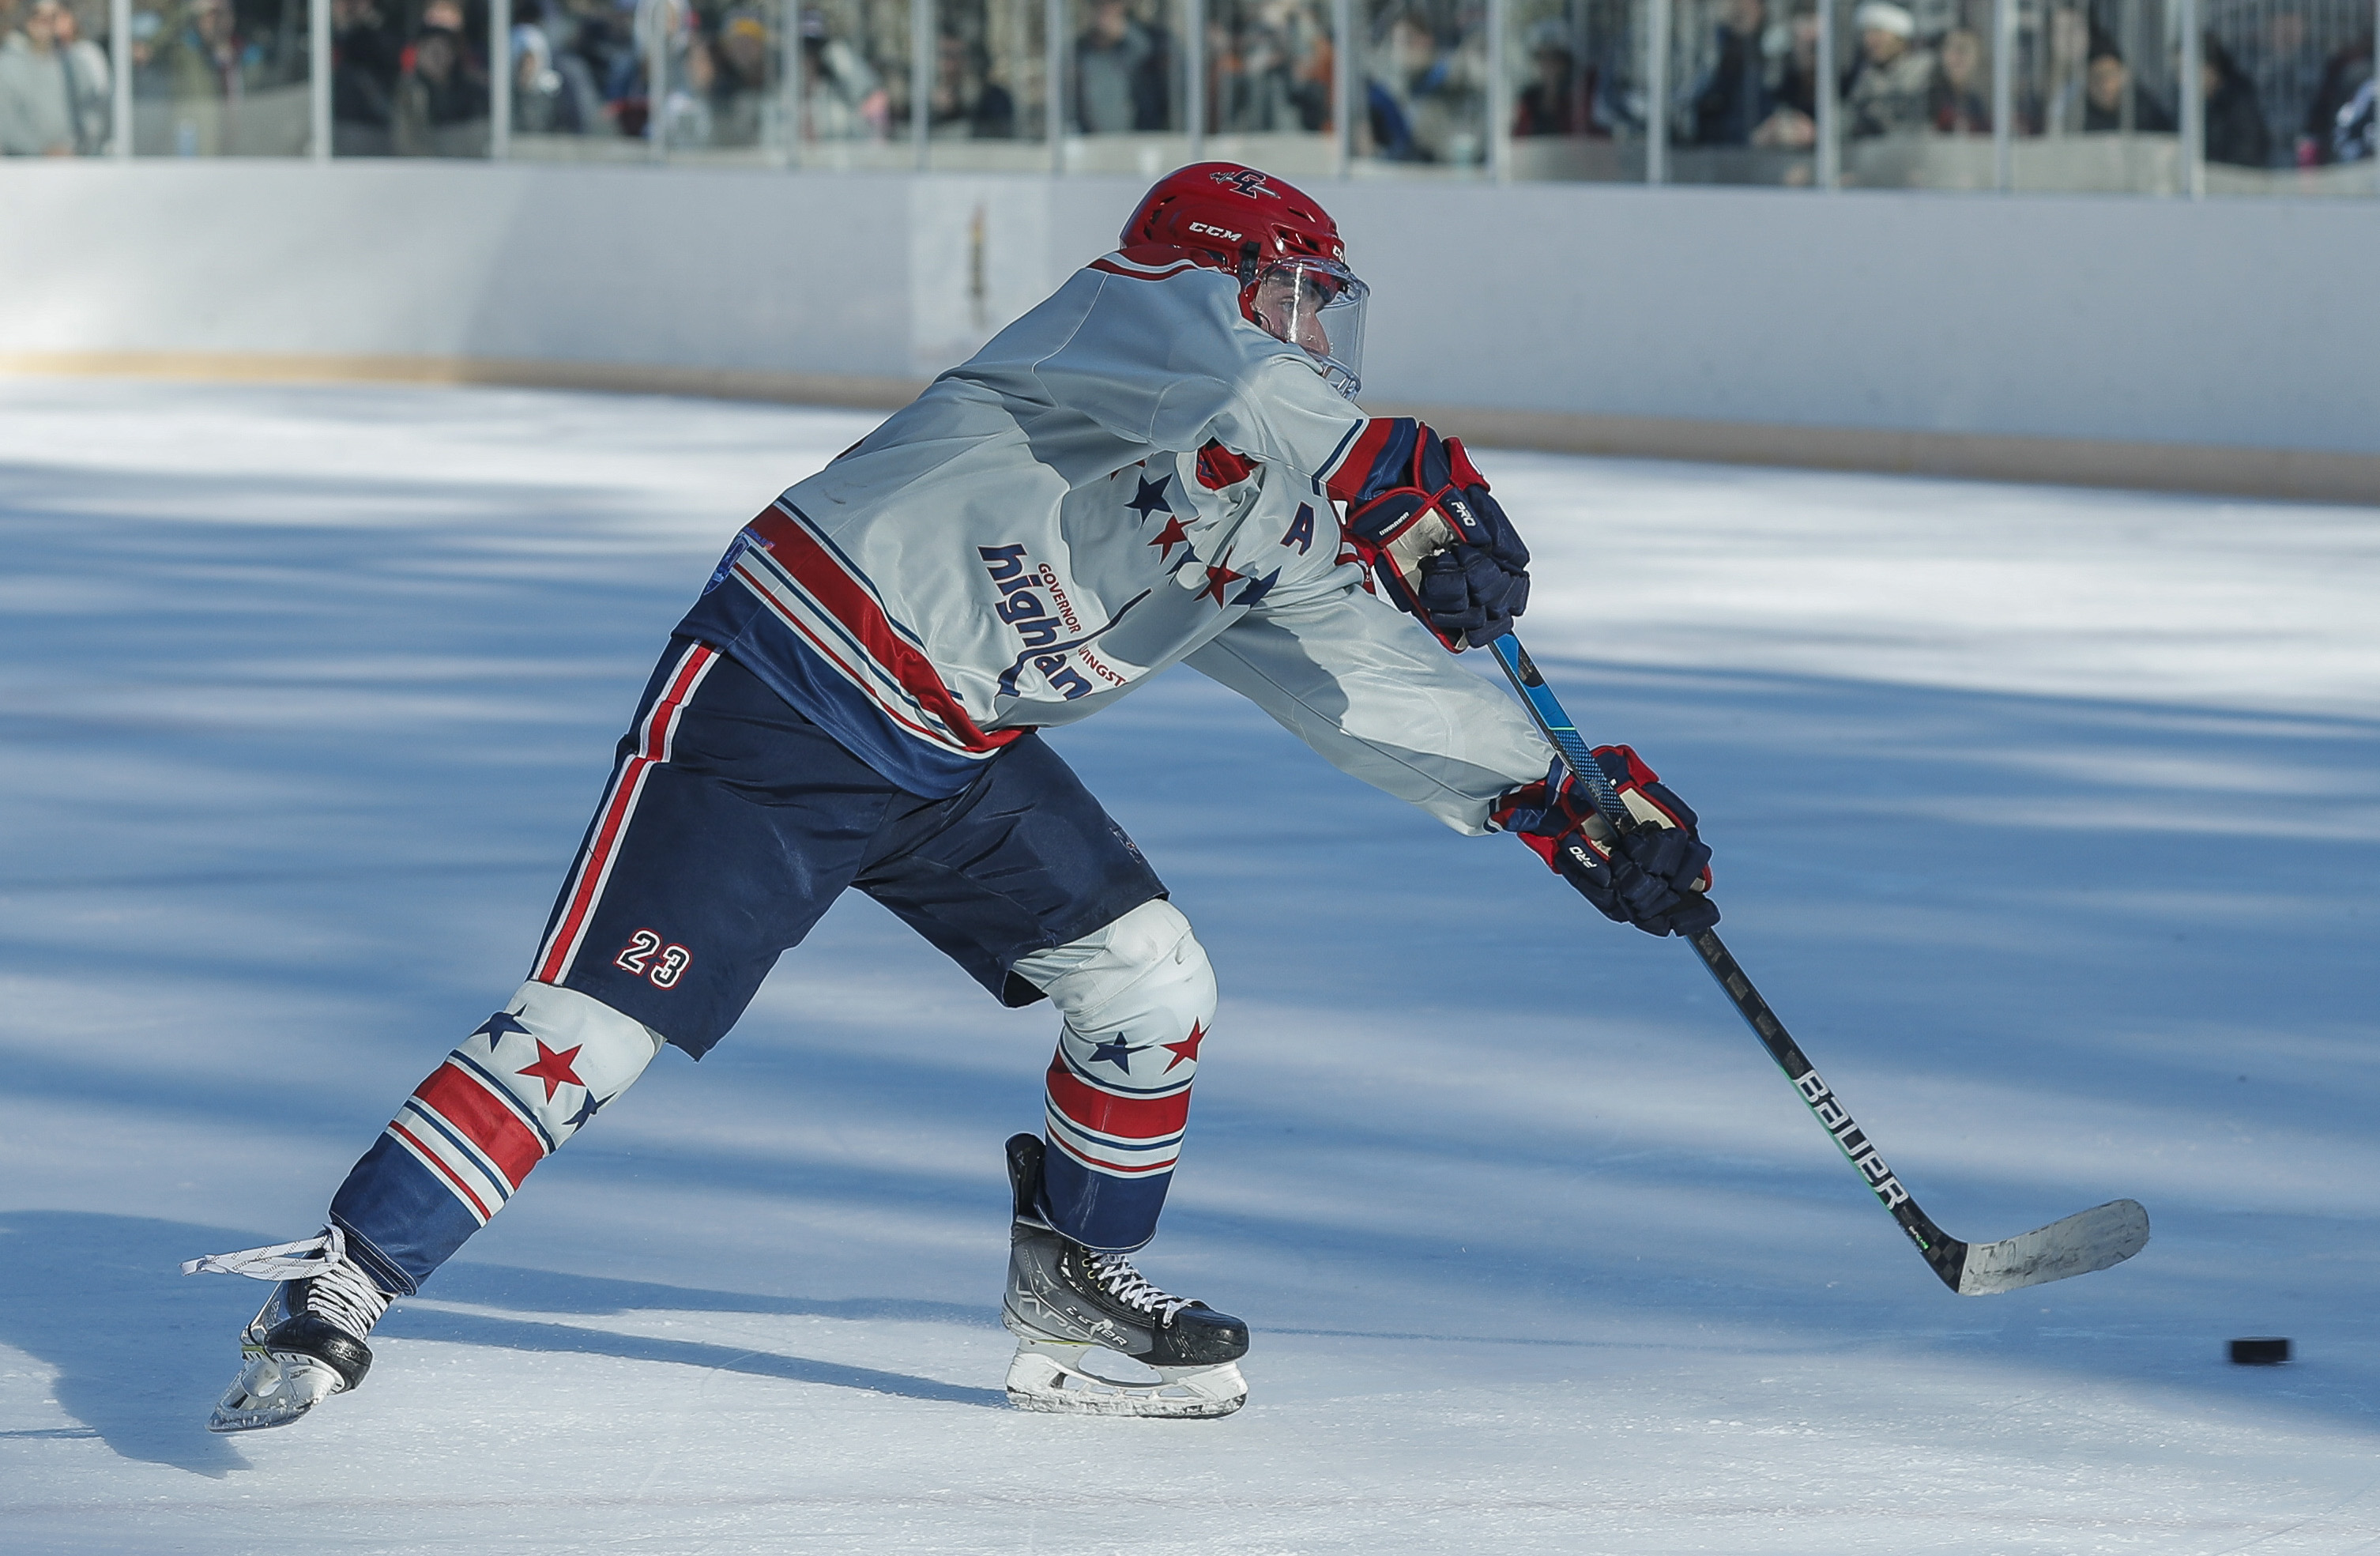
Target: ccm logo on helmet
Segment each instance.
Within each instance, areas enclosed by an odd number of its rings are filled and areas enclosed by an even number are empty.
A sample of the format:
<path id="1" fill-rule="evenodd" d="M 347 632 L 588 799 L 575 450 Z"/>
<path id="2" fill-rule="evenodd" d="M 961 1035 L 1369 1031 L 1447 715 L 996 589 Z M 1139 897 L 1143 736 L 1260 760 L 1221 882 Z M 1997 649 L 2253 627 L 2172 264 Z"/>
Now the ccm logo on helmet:
<path id="1" fill-rule="evenodd" d="M 1214 236 L 1232 241 L 1239 241 L 1244 237 L 1244 234 L 1203 223 L 1194 221 L 1189 225 L 1189 232 Z"/>

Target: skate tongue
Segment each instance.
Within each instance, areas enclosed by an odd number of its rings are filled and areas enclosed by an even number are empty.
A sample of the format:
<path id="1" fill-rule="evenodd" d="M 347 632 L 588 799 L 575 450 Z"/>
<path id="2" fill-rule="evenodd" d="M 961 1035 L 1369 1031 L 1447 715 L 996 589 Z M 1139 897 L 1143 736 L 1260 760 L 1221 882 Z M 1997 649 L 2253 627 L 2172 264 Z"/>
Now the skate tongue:
<path id="1" fill-rule="evenodd" d="M 303 1280 L 318 1275 L 344 1258 L 344 1234 L 334 1224 L 314 1237 L 284 1244 L 203 1257 L 180 1264 L 181 1273 L 220 1272 L 272 1281 Z"/>

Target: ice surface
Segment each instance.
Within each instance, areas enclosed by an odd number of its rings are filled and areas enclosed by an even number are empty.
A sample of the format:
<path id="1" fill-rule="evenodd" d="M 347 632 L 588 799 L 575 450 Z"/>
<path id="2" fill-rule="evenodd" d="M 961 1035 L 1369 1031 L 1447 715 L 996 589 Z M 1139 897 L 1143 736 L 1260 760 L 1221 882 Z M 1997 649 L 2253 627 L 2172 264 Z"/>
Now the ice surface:
<path id="1" fill-rule="evenodd" d="M 667 1055 L 381 1334 L 371 1380 L 297 1428 L 226 1441 L 200 1429 L 261 1287 L 175 1272 L 180 1258 L 301 1235 L 406 1089 L 516 985 L 651 655 L 737 523 L 868 424 L 850 414 L 534 393 L 145 385 L 0 380 L 0 1550 L 1291 1551 L 2328 1553 L 2380 1548 L 2373 886 L 2380 878 L 2380 515 L 2371 511 L 1482 453 L 1540 559 L 1529 643 L 1592 736 L 1632 740 L 1708 818 L 1730 945 L 1927 1210 L 1959 1237 L 1999 1239 L 2121 1195 L 2148 1205 L 2157 1239 L 2129 1264 L 2047 1288 L 1965 1300 L 1942 1290 L 1681 947 L 1604 925 L 1509 843 L 1463 839 L 1341 778 L 1254 711 L 1185 672 L 1058 742 L 1163 870 L 1219 964 L 1225 999 L 1173 1207 L 1148 1270 L 1254 1322 L 1250 1406 L 1218 1424 L 1087 1422 L 1020 1415 L 1001 1400 L 1002 1137 L 1037 1121 L 1047 1011 L 1006 1012 L 863 899 L 839 906 L 710 1060 Z M 2291 1335 L 2289 1368 L 2230 1368 L 2226 1339 Z"/>

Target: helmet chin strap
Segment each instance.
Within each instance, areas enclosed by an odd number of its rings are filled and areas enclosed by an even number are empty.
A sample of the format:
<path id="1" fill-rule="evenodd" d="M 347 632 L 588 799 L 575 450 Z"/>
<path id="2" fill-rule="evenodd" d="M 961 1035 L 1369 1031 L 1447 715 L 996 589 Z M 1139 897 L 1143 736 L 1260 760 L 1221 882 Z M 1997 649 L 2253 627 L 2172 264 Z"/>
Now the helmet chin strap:
<path id="1" fill-rule="evenodd" d="M 1244 288 L 1252 286 L 1257 278 L 1258 263 L 1261 251 L 1259 245 L 1252 241 L 1244 243 L 1241 249 L 1237 274 L 1240 284 Z"/>

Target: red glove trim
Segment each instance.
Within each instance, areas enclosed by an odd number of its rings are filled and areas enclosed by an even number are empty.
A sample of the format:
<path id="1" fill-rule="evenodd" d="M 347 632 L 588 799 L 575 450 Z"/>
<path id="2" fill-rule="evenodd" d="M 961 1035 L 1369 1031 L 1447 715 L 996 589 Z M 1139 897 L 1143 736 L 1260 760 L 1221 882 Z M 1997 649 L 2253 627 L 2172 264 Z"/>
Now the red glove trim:
<path id="1" fill-rule="evenodd" d="M 1441 440 L 1449 457 L 1451 469 L 1451 485 L 1455 490 L 1466 492 L 1475 485 L 1484 490 L 1493 490 L 1469 459 L 1466 451 L 1459 439 L 1449 436 Z"/>

